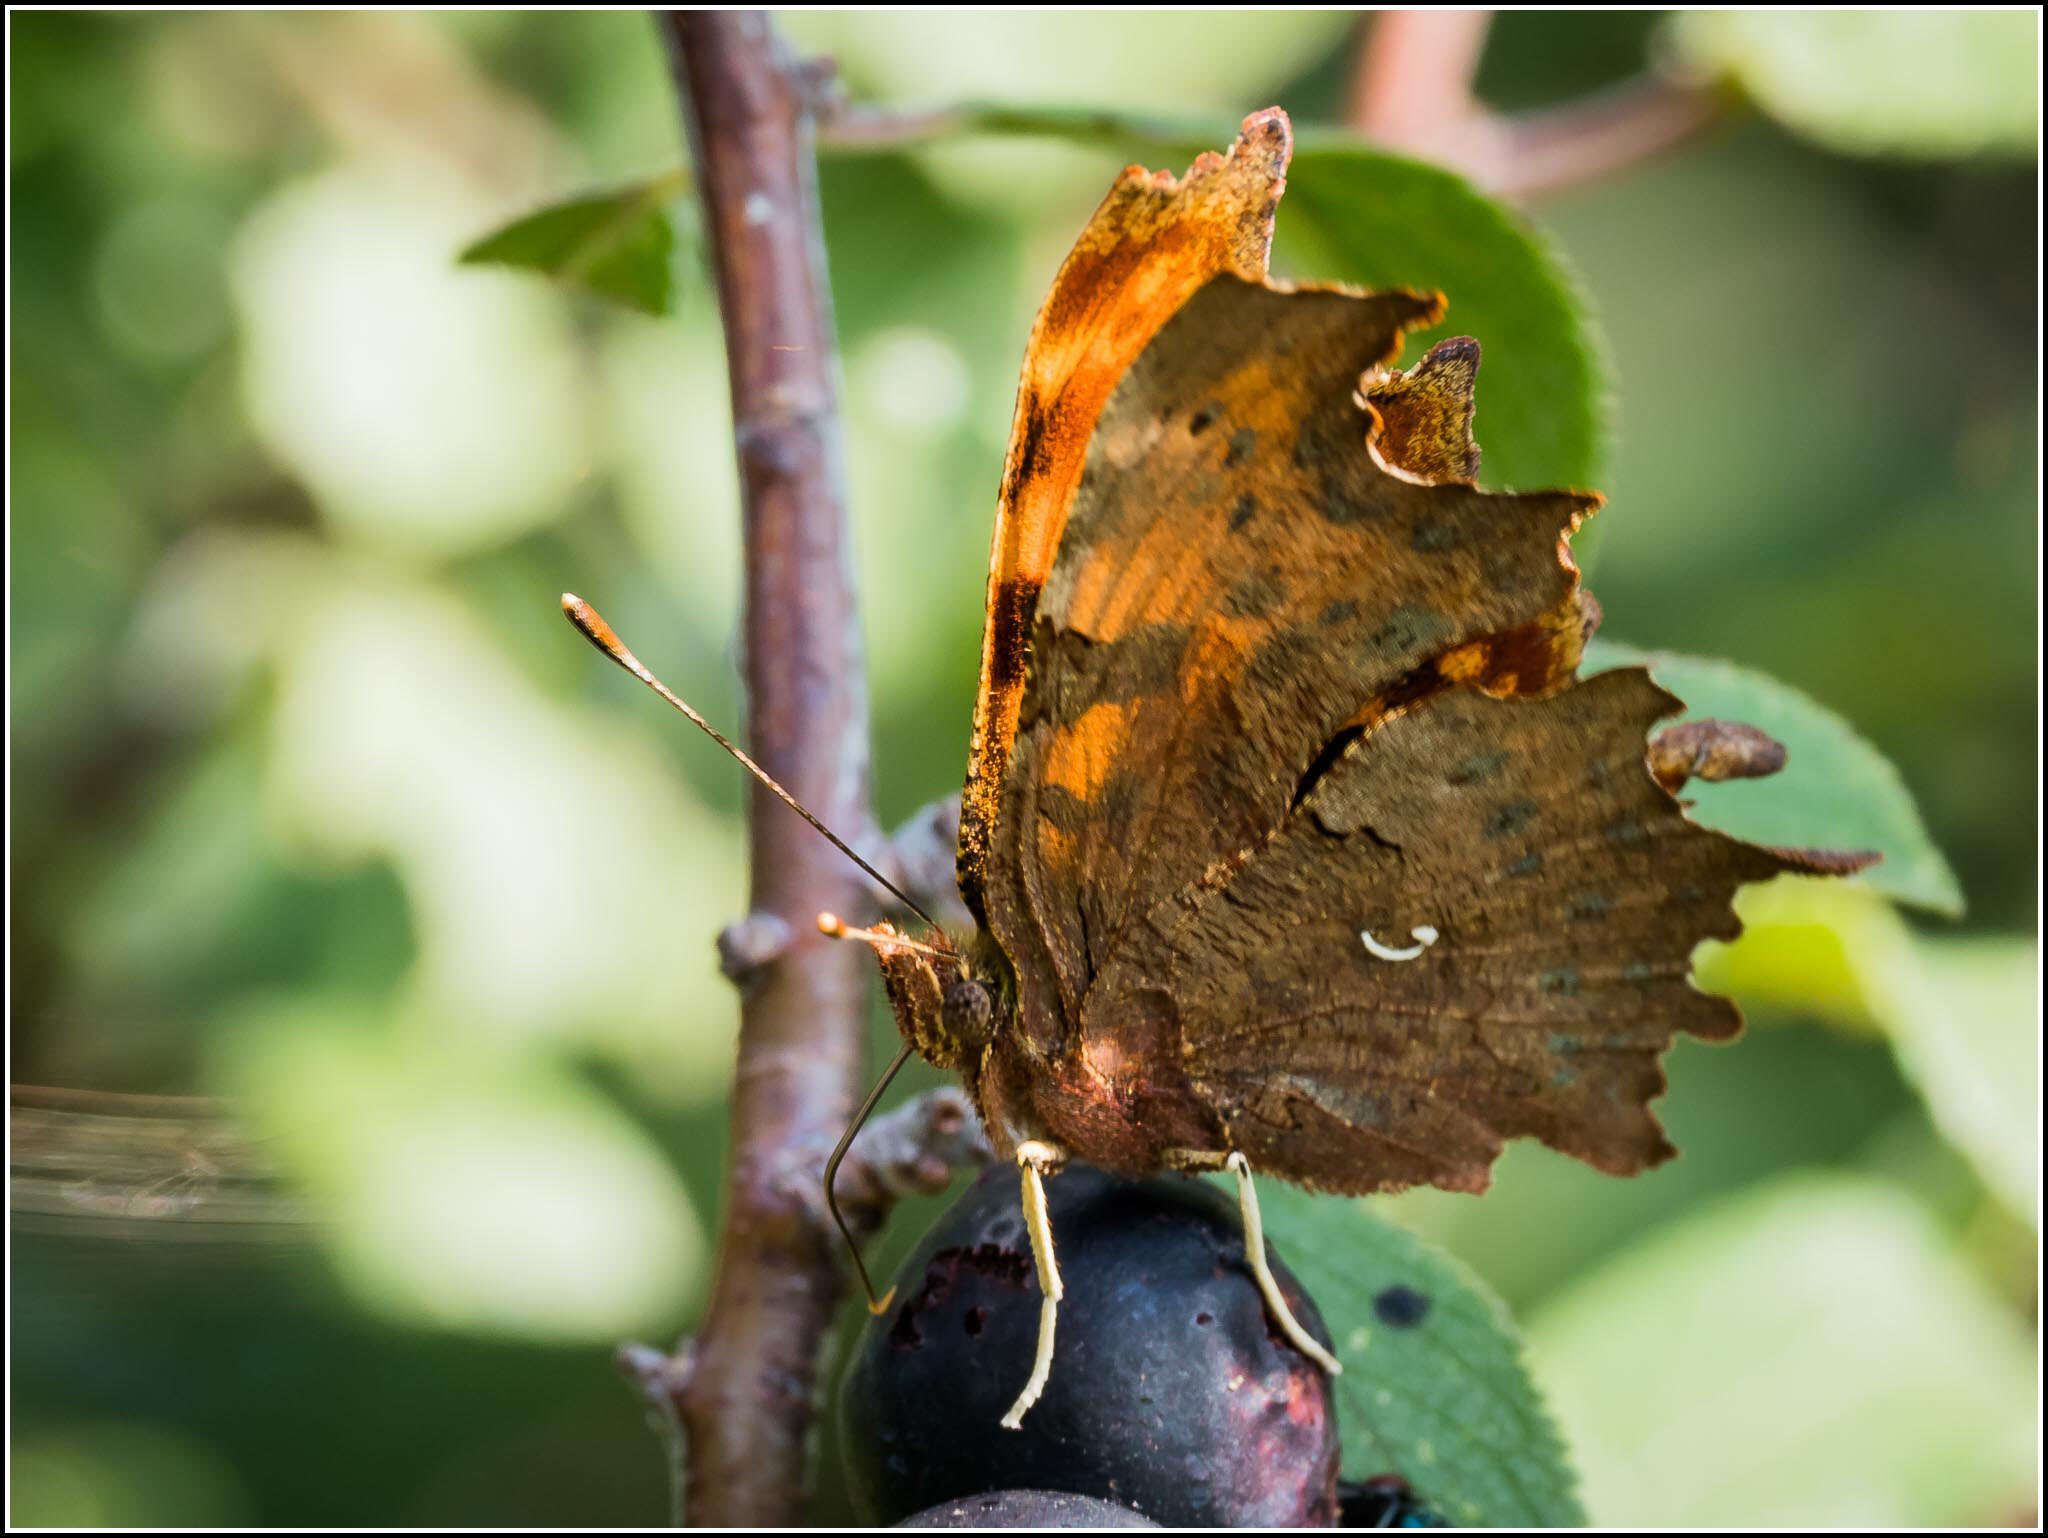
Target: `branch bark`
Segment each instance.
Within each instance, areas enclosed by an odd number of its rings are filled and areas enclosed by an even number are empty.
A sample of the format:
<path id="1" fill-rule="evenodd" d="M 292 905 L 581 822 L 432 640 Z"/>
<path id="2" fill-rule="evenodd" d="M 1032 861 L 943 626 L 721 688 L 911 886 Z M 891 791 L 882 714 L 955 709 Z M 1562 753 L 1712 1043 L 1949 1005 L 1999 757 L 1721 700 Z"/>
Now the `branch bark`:
<path id="1" fill-rule="evenodd" d="M 752 754 L 830 826 L 861 829 L 868 821 L 866 701 L 843 501 L 833 331 L 823 258 L 806 75 L 783 54 L 763 13 L 669 12 L 661 16 L 689 139 L 723 321 L 741 485 L 745 551 L 744 670 Z M 786 925 L 789 943 L 745 976 L 723 1229 L 712 1290 L 694 1349 L 676 1354 L 657 1375 L 679 1422 L 686 1520 L 695 1525 L 787 1526 L 799 1509 L 822 1348 L 842 1289 L 841 1269 L 816 1188 L 817 1173 L 852 1109 L 860 1080 L 867 993 L 863 948 L 827 941 L 813 924 L 819 910 L 862 914 L 872 906 L 863 878 L 822 839 L 757 785 L 750 800 L 751 912 L 763 925 Z"/>
<path id="2" fill-rule="evenodd" d="M 1453 167 L 1489 193 L 1525 201 L 1604 178 L 1675 148 L 1701 133 L 1719 117 L 1726 102 L 1720 92 L 1651 71 L 1608 90 L 1549 109 L 1513 114 L 1495 113 L 1477 99 L 1472 88 L 1492 18 L 1492 11 L 1391 11 L 1379 13 L 1360 33 L 1347 99 L 1346 122 L 1379 146 Z"/>

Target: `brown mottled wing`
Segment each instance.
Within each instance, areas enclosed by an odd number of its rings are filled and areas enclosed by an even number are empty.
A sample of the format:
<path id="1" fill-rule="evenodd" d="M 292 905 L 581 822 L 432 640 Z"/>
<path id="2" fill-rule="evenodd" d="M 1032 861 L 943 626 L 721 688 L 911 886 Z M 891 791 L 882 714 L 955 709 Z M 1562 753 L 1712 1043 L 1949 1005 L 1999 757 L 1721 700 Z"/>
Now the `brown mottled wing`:
<path id="1" fill-rule="evenodd" d="M 984 896 L 986 925 L 1016 970 L 1023 1029 L 1040 1050 L 1076 1045 L 1089 989 L 1129 929 L 1152 908 L 1258 848 L 1282 825 L 1308 772 L 1352 727 L 1456 676 L 1501 689 L 1554 683 L 1555 649 L 1522 641 L 1567 614 L 1576 628 L 1575 577 L 1560 539 L 1598 499 L 1575 494 L 1485 495 L 1466 483 L 1436 484 L 1370 453 L 1358 384 L 1397 354 L 1402 329 L 1436 314 L 1435 296 L 1279 290 L 1227 276 L 1214 278 L 1173 317 L 1127 372 L 1102 412 L 1033 629 L 1029 677 L 1002 795 Z"/>
<path id="2" fill-rule="evenodd" d="M 1245 119 L 1238 141 L 1226 155 L 1203 154 L 1183 178 L 1129 167 L 1094 214 L 1058 274 L 1031 334 L 1024 364 L 993 540 L 981 676 L 963 804 L 958 869 L 962 894 L 979 917 L 993 821 L 1018 717 L 1025 655 L 1038 594 L 1050 572 L 1098 415 L 1129 363 L 1190 295 L 1219 272 L 1262 278 L 1292 142 L 1286 113 L 1273 108 Z"/>
<path id="3" fill-rule="evenodd" d="M 1690 985 L 1687 960 L 1699 940 L 1736 934 L 1730 900 L 1737 886 L 1793 868 L 1794 861 L 1691 824 L 1644 761 L 1650 723 L 1681 708 L 1640 670 L 1625 668 L 1538 698 L 1498 699 L 1452 687 L 1387 720 L 1349 749 L 1268 844 L 1237 869 L 1157 910 L 1105 980 L 1102 1007 L 1163 991 L 1170 999 L 1188 1079 L 1253 1165 L 1320 1188 L 1359 1193 L 1423 1184 L 1478 1191 L 1506 1138 L 1528 1135 L 1615 1174 L 1658 1164 L 1672 1152 L 1647 1104 L 1665 1089 L 1659 1056 L 1678 1031 L 1718 1040 L 1740 1028 L 1735 1007 Z M 1361 930 L 1386 947 L 1408 947 L 1419 925 L 1438 933 L 1414 960 L 1381 960 L 1365 946 Z"/>

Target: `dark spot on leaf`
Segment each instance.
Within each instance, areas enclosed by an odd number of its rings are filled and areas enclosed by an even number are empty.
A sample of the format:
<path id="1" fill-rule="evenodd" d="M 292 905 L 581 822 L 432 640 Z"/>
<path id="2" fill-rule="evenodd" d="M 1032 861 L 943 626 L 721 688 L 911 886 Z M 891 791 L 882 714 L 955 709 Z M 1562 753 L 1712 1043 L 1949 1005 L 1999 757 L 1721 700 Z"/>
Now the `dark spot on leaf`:
<path id="1" fill-rule="evenodd" d="M 1232 532 L 1236 532 L 1244 528 L 1257 514 L 1257 502 L 1254 496 L 1249 493 L 1239 495 L 1229 519 L 1229 527 Z"/>
<path id="2" fill-rule="evenodd" d="M 1382 1291 L 1374 1298 L 1374 1312 L 1381 1322 L 1393 1328 L 1406 1329 L 1413 1328 L 1422 1323 L 1430 1310 L 1431 1300 L 1427 1295 L 1403 1284 L 1398 1284 Z"/>
<path id="3" fill-rule="evenodd" d="M 1335 601 L 1327 605 L 1318 617 L 1318 623 L 1328 628 L 1356 618 L 1360 611 L 1357 602 L 1348 599 Z"/>
<path id="4" fill-rule="evenodd" d="M 1633 820 L 1622 820 L 1608 826 L 1605 832 L 1606 837 L 1613 842 L 1628 847 L 1640 846 L 1648 841 L 1648 833 L 1641 823 Z"/>
<path id="5" fill-rule="evenodd" d="M 1257 439 L 1255 431 L 1249 428 L 1241 428 L 1231 435 L 1223 461 L 1224 468 L 1235 467 L 1249 457 L 1255 448 Z"/>
<path id="6" fill-rule="evenodd" d="M 1569 996 L 1578 994 L 1580 984 L 1580 975 L 1575 967 L 1566 965 L 1541 974 L 1538 979 L 1538 985 L 1543 992 Z"/>
<path id="7" fill-rule="evenodd" d="M 1540 852 L 1532 852 L 1519 858 L 1507 867 L 1507 872 L 1510 876 L 1523 877 L 1534 875 L 1542 871 L 1544 862 Z"/>
<path id="8" fill-rule="evenodd" d="M 1568 911 L 1573 920 L 1597 919 L 1605 916 L 1613 909 L 1612 899 L 1603 894 L 1595 892 L 1581 892 L 1571 900 Z"/>
<path id="9" fill-rule="evenodd" d="M 1193 413 L 1189 420 L 1188 429 L 1191 436 L 1200 435 L 1214 422 L 1218 414 L 1217 407 L 1209 406 L 1200 409 Z"/>

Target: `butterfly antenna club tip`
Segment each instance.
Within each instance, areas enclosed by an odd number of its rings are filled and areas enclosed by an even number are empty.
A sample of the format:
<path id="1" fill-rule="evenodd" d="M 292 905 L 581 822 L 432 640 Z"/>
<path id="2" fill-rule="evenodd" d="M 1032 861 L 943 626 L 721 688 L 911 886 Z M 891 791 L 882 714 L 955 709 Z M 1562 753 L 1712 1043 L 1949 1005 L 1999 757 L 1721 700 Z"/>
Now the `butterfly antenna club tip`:
<path id="1" fill-rule="evenodd" d="M 883 889 L 937 931 L 940 927 L 924 909 L 798 800 L 754 760 L 711 725 L 701 714 L 662 683 L 624 644 L 598 612 L 576 594 L 564 592 L 559 602 L 566 617 L 586 639 L 685 717 Z"/>

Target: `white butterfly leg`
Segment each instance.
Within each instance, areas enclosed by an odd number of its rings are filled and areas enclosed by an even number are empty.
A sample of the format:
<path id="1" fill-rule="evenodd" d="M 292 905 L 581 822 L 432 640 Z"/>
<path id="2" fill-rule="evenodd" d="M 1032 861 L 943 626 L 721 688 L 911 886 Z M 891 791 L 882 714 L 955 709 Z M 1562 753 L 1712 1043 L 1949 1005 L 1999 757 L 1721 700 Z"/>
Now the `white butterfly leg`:
<path id="1" fill-rule="evenodd" d="M 1292 1313 L 1267 1262 L 1261 1217 L 1248 1160 L 1241 1151 L 1232 1151 L 1224 1163 L 1236 1177 L 1247 1260 L 1269 1311 L 1288 1341 L 1332 1376 L 1340 1375 L 1343 1369 L 1337 1359 L 1305 1330 Z"/>
<path id="2" fill-rule="evenodd" d="M 1022 1417 L 1039 1399 L 1049 1378 L 1054 1346 L 1057 1306 L 1064 1292 L 1055 1257 L 1043 1176 L 1055 1172 L 1064 1161 L 1064 1153 L 1052 1145 L 1035 1139 L 1019 1143 L 1016 1155 L 1022 1178 L 1022 1203 L 1042 1296 L 1040 1323 L 1035 1359 L 1030 1378 L 1000 1424 L 1007 1429 L 1020 1429 Z"/>

